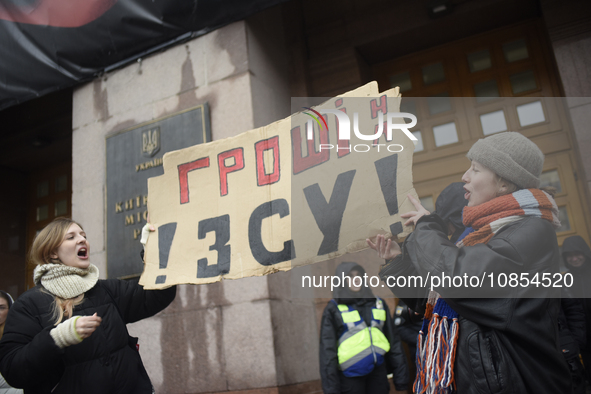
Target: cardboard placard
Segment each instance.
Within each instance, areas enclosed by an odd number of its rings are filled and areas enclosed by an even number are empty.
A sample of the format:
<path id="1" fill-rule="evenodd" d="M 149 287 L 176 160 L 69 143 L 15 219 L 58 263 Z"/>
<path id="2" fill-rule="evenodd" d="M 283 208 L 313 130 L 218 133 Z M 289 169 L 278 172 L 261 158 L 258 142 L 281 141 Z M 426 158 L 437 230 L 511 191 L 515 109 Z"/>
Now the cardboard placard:
<path id="1" fill-rule="evenodd" d="M 167 153 L 164 157 L 164 175 L 148 180 L 150 220 L 157 230 L 151 234 L 146 247 L 146 266 L 139 282 L 147 289 L 158 289 L 184 283 L 198 284 L 263 275 L 325 260 L 367 248 L 366 239 L 382 232 L 405 237 L 411 229 L 403 226 L 399 213 L 415 209 L 406 196 L 417 196 L 412 184 L 412 155 L 414 148 L 408 126 L 398 113 L 401 98 L 397 88 L 379 94 L 377 83 L 373 82 L 348 93 L 264 127 L 243 133 L 238 136 Z"/>

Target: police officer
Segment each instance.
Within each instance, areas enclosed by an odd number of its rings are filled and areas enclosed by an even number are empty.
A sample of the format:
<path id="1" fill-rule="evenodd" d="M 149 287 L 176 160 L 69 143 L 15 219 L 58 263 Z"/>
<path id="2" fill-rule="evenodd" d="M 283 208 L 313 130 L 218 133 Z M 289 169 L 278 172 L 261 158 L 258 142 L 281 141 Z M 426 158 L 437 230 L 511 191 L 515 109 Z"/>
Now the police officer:
<path id="1" fill-rule="evenodd" d="M 395 332 L 388 308 L 382 300 L 374 296 L 370 288 L 365 285 L 363 278 L 365 271 L 360 265 L 350 262 L 344 262 L 338 266 L 335 275 L 340 278 L 346 278 L 340 286 L 334 290 L 332 299 L 325 308 L 322 318 L 320 338 L 320 370 L 324 394 L 352 393 L 357 394 L 379 394 L 388 393 L 390 387 L 387 377 L 387 373 L 393 373 L 393 382 L 396 390 L 403 391 L 407 389 L 408 379 L 408 371 L 405 355 L 402 350 L 399 335 Z"/>

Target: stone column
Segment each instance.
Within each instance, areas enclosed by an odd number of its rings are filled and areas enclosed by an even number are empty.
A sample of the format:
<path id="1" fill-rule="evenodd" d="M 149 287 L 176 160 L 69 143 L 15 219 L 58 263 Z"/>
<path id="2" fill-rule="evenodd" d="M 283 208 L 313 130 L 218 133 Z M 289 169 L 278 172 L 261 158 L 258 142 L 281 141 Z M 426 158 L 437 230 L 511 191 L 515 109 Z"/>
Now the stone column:
<path id="1" fill-rule="evenodd" d="M 591 149 L 591 133 L 589 127 L 591 123 L 591 3 L 583 0 L 571 0 L 564 2 L 549 0 L 543 0 L 541 4 L 544 17 L 554 52 L 557 66 L 561 79 L 571 117 L 575 140 L 572 148 L 578 151 L 584 173 L 576 175 L 587 185 L 586 190 L 588 210 L 591 210 L 591 201 L 589 197 L 591 193 L 591 157 L 587 154 Z"/>
<path id="2" fill-rule="evenodd" d="M 105 138 L 121 130 L 209 102 L 213 140 L 229 137 L 289 116 L 290 99 L 279 9 L 271 9 L 244 21 L 240 21 L 107 74 L 75 90 L 73 97 L 73 182 L 72 217 L 84 225 L 90 241 L 92 262 L 100 268 L 104 279 L 106 268 L 106 192 Z M 284 298 L 278 284 L 286 282 L 289 273 L 196 286 L 182 285 L 178 287 L 177 298 L 171 306 L 157 316 L 129 325 L 131 335 L 139 337 L 140 352 L 157 393 L 228 392 L 251 389 L 255 392 L 276 393 L 279 386 L 318 380 L 317 347 L 306 349 L 297 343 L 318 343 L 313 301 L 296 303 Z"/>

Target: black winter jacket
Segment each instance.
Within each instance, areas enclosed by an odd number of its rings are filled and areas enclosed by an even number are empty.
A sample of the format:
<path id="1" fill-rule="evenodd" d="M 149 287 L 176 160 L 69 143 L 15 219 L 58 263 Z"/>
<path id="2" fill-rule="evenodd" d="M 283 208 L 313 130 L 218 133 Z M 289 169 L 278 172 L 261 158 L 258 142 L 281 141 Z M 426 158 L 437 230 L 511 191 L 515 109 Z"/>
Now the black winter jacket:
<path id="1" fill-rule="evenodd" d="M 591 286 L 588 284 L 591 283 L 591 250 L 585 241 L 581 236 L 572 236 L 565 239 L 562 248 L 562 254 L 565 265 L 568 269 L 568 272 L 572 274 L 574 278 L 574 285 L 570 290 L 574 298 L 578 298 L 583 307 L 586 323 L 586 340 L 580 344 L 580 349 L 591 350 Z M 582 267 L 573 267 L 568 264 L 566 257 L 567 252 L 582 253 L 585 257 L 585 261 Z"/>
<path id="2" fill-rule="evenodd" d="M 12 386 L 24 388 L 26 393 L 66 393 L 103 394 L 110 393 L 133 394 L 151 394 L 152 386 L 135 345 L 138 340 L 129 336 L 126 325 L 151 316 L 162 310 L 172 302 L 176 294 L 176 287 L 157 291 L 146 291 L 136 283 L 118 280 L 99 280 L 95 286 L 85 293 L 83 303 L 75 307 L 73 315 L 92 315 L 96 312 L 102 319 L 101 325 L 87 338 L 79 344 L 60 349 L 49 334 L 54 327 L 53 310 L 53 296 L 44 291 L 39 285 L 23 294 L 10 310 L 5 329 L 0 345 L 0 372 Z"/>
<path id="3" fill-rule="evenodd" d="M 570 297 L 569 293 L 565 291 L 561 302 L 561 309 L 558 318 L 560 341 L 560 347 L 565 359 L 570 360 L 579 357 L 580 349 L 585 347 L 586 341 L 586 328 L 585 315 L 583 310 L 583 306 L 580 299 Z"/>
<path id="4" fill-rule="evenodd" d="M 330 301 L 325 308 L 322 317 L 321 324 L 319 358 L 320 364 L 320 371 L 323 390 L 325 394 L 338 394 L 342 392 L 340 385 L 340 373 L 338 362 L 338 334 L 343 324 L 341 313 L 335 303 Z M 386 309 L 386 322 L 384 326 L 384 333 L 390 344 L 390 351 L 384 356 L 388 373 L 393 373 L 393 382 L 396 389 L 402 391 L 406 390 L 408 383 L 408 367 L 405 354 L 402 348 L 400 338 L 395 330 L 388 307 L 384 305 Z M 357 310 L 367 325 L 371 327 L 372 309 L 376 304 L 376 299 L 369 288 L 364 287 L 358 295 L 369 298 L 358 298 L 346 297 L 353 295 L 344 289 L 336 289 L 334 294 L 336 303 L 350 305 Z M 341 271 L 345 271 L 346 276 L 351 269 L 356 269 L 363 275 L 366 271 L 355 263 L 342 263 L 337 270 L 336 276 L 341 276 Z"/>
<path id="5" fill-rule="evenodd" d="M 527 298 L 541 293 L 526 287 L 504 288 L 486 285 L 480 290 L 490 298 L 462 298 L 462 291 L 454 287 L 435 289 L 459 315 L 459 335 L 454 368 L 455 381 L 458 393 L 466 394 L 503 393 L 571 393 L 570 372 L 559 349 L 557 318 L 560 306 L 560 288 L 555 298 Z M 534 217 L 526 217 L 499 230 L 488 243 L 458 248 L 448 240 L 445 225 L 437 215 L 426 215 L 419 220 L 414 231 L 405 241 L 402 254 L 385 265 L 379 274 L 384 281 L 390 276 L 411 275 L 451 275 L 460 276 L 464 274 L 481 276 L 486 272 L 526 272 L 532 277 L 535 273 L 558 273 L 559 252 L 555 233 L 551 223 Z M 420 288 L 405 289 L 390 288 L 396 294 L 402 293 L 405 302 L 412 308 L 418 311 L 424 303 L 427 290 Z"/>

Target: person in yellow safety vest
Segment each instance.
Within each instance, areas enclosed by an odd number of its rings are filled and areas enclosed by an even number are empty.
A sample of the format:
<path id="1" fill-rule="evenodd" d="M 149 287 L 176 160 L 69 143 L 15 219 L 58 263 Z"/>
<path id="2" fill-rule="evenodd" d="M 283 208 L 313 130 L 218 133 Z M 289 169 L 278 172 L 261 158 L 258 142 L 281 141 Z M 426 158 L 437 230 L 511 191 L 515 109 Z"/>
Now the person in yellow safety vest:
<path id="1" fill-rule="evenodd" d="M 333 298 L 324 309 L 321 325 L 319 357 L 322 385 L 324 394 L 381 394 L 389 392 L 390 386 L 387 377 L 387 373 L 393 373 L 393 382 L 396 390 L 403 391 L 407 389 L 408 381 L 408 370 L 406 358 L 401 346 L 401 342 L 393 324 L 389 310 L 384 301 L 374 296 L 370 288 L 365 285 L 363 278 L 365 271 L 359 264 L 351 262 L 344 262 L 337 267 L 335 275 L 341 279 L 341 285 L 333 291 Z"/>

